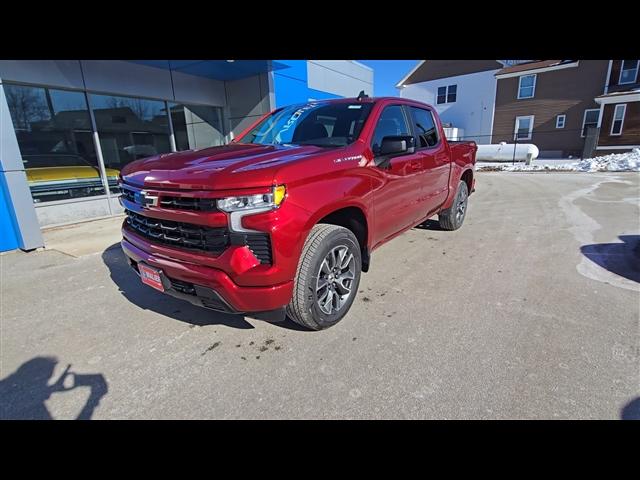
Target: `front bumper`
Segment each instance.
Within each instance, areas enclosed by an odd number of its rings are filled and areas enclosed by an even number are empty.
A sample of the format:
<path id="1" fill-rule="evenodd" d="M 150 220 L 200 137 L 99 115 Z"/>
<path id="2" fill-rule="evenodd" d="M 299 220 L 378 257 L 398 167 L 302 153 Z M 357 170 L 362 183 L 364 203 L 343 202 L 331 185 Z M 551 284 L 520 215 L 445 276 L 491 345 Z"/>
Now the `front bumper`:
<path id="1" fill-rule="evenodd" d="M 177 297 L 199 306 L 229 313 L 241 313 L 269 311 L 278 309 L 289 303 L 293 292 L 293 281 L 267 286 L 241 286 L 235 283 L 224 271 L 208 266 L 164 257 L 147 252 L 139 248 L 125 238 L 121 242 L 122 249 L 129 259 L 133 267 L 137 269 L 137 263 L 142 262 L 163 271 L 163 284 L 167 294 Z"/>

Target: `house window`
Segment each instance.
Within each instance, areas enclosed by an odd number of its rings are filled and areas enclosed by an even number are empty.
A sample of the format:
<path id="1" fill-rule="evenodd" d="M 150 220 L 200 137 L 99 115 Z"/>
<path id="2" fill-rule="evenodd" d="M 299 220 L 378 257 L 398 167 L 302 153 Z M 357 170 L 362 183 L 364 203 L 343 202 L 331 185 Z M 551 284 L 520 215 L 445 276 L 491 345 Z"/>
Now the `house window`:
<path id="1" fill-rule="evenodd" d="M 516 117 L 515 123 L 514 140 L 530 140 L 532 137 L 533 126 L 534 120 L 534 115 L 528 116 L 520 116 Z"/>
<path id="2" fill-rule="evenodd" d="M 447 86 L 439 87 L 437 93 L 437 104 L 452 103 L 456 102 L 457 96 L 457 85 L 451 85 Z"/>
<path id="3" fill-rule="evenodd" d="M 451 85 L 448 87 L 447 96 L 447 103 L 452 103 L 456 102 L 457 94 L 457 85 Z"/>
<path id="4" fill-rule="evenodd" d="M 626 111 L 626 104 L 619 104 L 615 106 L 612 125 L 610 135 L 615 136 L 621 135 Z"/>
<path id="5" fill-rule="evenodd" d="M 560 115 L 557 115 L 556 120 L 556 128 L 558 129 L 562 129 L 565 127 L 566 119 L 566 115 L 564 114 Z"/>
<path id="6" fill-rule="evenodd" d="M 531 75 L 524 75 L 519 78 L 518 99 L 522 99 L 533 98 L 535 93 L 536 78 L 536 74 Z"/>
<path id="7" fill-rule="evenodd" d="M 581 137 L 585 137 L 589 127 L 597 127 L 598 125 L 600 110 L 598 109 L 587 109 L 584 113 L 582 129 L 581 133 Z"/>
<path id="8" fill-rule="evenodd" d="M 623 60 L 619 80 L 619 84 L 631 84 L 636 83 L 637 79 L 638 72 L 640 60 Z"/>

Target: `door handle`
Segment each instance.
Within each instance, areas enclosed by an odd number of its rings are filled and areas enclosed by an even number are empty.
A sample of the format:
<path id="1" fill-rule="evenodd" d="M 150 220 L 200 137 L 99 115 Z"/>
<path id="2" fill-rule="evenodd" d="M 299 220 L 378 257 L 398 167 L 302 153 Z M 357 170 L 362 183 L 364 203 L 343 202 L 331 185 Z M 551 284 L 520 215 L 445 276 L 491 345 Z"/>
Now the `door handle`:
<path id="1" fill-rule="evenodd" d="M 409 168 L 412 170 L 420 170 L 422 166 L 422 165 L 421 161 L 413 161 L 409 163 Z"/>

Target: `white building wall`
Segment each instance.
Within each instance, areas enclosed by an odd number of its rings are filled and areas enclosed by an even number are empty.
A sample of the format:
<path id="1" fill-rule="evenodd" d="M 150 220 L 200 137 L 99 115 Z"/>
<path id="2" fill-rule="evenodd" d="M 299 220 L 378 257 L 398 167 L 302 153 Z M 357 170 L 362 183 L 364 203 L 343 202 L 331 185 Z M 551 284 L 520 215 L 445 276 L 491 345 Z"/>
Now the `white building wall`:
<path id="1" fill-rule="evenodd" d="M 307 67 L 308 87 L 317 90 L 344 97 L 356 97 L 363 89 L 367 95 L 373 96 L 373 69 L 358 62 L 349 60 L 307 60 Z"/>
<path id="2" fill-rule="evenodd" d="M 400 97 L 417 100 L 432 105 L 437 111 L 443 123 L 451 123 L 453 127 L 464 130 L 465 140 L 473 140 L 480 144 L 486 144 L 491 142 L 496 90 L 496 80 L 494 75 L 498 70 L 488 71 L 456 76 L 408 85 L 400 89 Z M 439 87 L 445 86 L 457 84 L 457 99 L 455 103 L 436 104 L 437 91 Z"/>

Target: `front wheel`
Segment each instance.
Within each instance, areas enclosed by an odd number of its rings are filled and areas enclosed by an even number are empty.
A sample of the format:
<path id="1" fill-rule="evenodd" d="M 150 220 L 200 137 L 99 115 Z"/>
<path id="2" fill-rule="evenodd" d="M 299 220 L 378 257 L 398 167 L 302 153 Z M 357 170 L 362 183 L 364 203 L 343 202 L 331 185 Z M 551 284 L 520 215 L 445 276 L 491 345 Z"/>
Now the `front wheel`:
<path id="1" fill-rule="evenodd" d="M 468 203 L 468 188 L 466 182 L 460 180 L 454 201 L 451 207 L 440 212 L 438 217 L 440 226 L 445 230 L 455 230 L 461 227 L 464 221 L 466 215 Z"/>
<path id="2" fill-rule="evenodd" d="M 357 239 L 351 231 L 343 227 L 329 224 L 319 224 L 314 226 L 304 244 L 295 279 L 293 297 L 287 308 L 287 314 L 295 322 L 310 329 L 319 330 L 335 325 L 344 317 L 351 307 L 358 289 L 361 273 L 361 251 Z"/>

